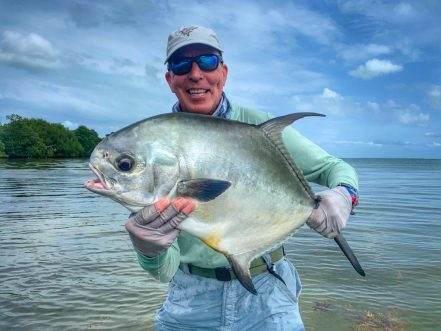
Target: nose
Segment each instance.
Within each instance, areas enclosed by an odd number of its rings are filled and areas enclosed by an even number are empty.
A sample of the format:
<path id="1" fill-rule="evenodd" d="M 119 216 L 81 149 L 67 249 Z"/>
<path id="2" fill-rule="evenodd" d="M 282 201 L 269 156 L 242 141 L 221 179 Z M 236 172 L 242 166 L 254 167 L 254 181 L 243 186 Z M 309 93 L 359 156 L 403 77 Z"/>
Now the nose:
<path id="1" fill-rule="evenodd" d="M 191 70 L 188 74 L 188 78 L 193 81 L 198 81 L 202 79 L 203 77 L 203 75 L 202 70 L 201 70 L 196 62 L 194 62 L 193 61 Z"/>

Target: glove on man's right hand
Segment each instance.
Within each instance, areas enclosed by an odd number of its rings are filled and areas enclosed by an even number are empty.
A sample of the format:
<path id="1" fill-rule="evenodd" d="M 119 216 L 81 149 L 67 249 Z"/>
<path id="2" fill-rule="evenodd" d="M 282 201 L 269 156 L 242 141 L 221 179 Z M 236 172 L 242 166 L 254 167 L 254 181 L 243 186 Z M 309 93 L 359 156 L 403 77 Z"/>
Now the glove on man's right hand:
<path id="1" fill-rule="evenodd" d="M 125 225 L 135 249 L 142 254 L 148 257 L 152 257 L 157 256 L 171 245 L 178 235 L 180 230 L 176 228 L 195 208 L 195 203 L 191 200 L 183 198 L 178 198 L 171 201 L 167 198 L 162 198 L 155 203 L 145 207 L 129 218 Z"/>
<path id="2" fill-rule="evenodd" d="M 352 199 L 346 188 L 342 187 L 338 187 L 320 192 L 316 195 L 322 197 L 318 208 L 314 209 L 307 221 L 308 226 L 329 239 L 335 238 L 346 225 L 352 210 Z"/>

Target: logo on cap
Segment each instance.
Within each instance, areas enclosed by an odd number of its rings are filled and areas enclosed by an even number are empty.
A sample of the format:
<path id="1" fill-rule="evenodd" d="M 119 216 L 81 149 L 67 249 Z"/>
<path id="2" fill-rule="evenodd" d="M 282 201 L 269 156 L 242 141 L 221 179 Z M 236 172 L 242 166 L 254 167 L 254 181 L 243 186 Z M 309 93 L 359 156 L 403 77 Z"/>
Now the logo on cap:
<path id="1" fill-rule="evenodd" d="M 182 29 L 178 31 L 181 35 L 190 36 L 191 33 L 196 29 L 198 28 L 196 27 L 186 27 L 182 28 Z"/>

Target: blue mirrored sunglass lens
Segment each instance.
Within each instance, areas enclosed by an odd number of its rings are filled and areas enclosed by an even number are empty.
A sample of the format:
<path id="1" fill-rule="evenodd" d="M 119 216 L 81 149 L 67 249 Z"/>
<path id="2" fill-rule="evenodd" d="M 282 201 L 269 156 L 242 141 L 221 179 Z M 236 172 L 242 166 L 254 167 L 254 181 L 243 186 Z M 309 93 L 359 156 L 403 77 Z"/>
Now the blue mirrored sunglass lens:
<path id="1" fill-rule="evenodd" d="M 193 62 L 196 62 L 201 70 L 206 71 L 210 71 L 215 70 L 218 66 L 219 60 L 218 56 L 214 55 L 202 55 L 192 58 L 183 58 L 176 61 L 171 62 L 170 68 L 173 73 L 177 75 L 182 75 L 186 74 L 191 71 L 192 66 Z"/>
<path id="2" fill-rule="evenodd" d="M 192 65 L 192 60 L 184 59 L 178 62 L 171 63 L 171 69 L 173 73 L 180 75 L 188 73 L 191 69 Z"/>
<path id="3" fill-rule="evenodd" d="M 197 61 L 198 64 L 201 70 L 213 70 L 217 68 L 218 64 L 218 58 L 215 56 L 201 56 Z"/>

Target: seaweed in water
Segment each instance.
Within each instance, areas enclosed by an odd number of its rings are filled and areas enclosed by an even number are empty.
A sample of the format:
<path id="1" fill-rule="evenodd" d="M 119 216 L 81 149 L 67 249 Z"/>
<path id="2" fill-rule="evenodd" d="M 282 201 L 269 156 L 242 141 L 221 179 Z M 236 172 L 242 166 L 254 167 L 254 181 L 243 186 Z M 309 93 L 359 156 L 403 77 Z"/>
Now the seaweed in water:
<path id="1" fill-rule="evenodd" d="M 321 312 L 325 312 L 331 310 L 331 304 L 325 301 L 319 302 L 320 301 L 315 301 L 313 307 L 312 306 L 313 311 Z"/>
<path id="2" fill-rule="evenodd" d="M 367 310 L 360 318 L 358 323 L 355 326 L 355 331 L 404 331 L 405 327 L 404 323 L 397 321 L 394 316 L 390 313 L 373 313 Z"/>

